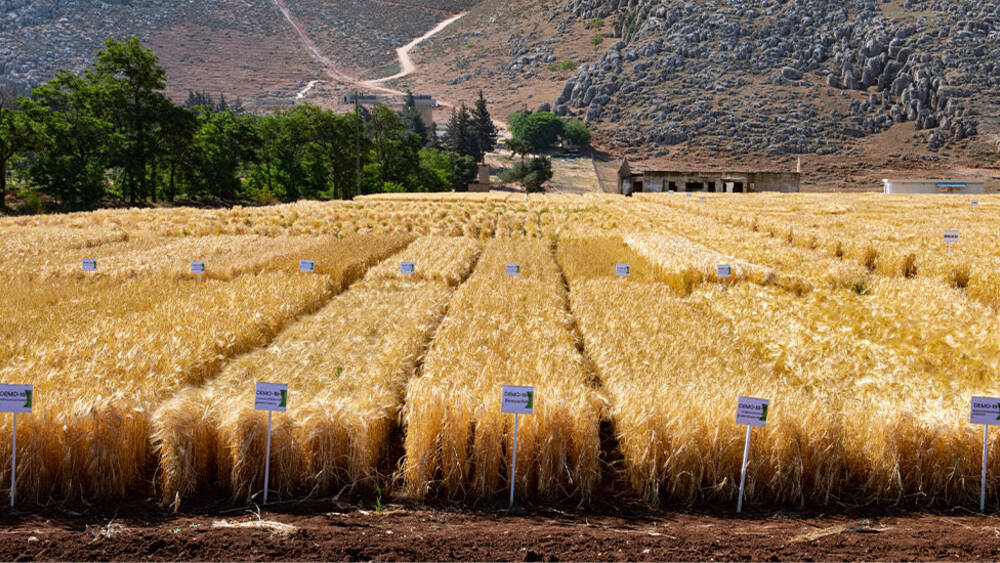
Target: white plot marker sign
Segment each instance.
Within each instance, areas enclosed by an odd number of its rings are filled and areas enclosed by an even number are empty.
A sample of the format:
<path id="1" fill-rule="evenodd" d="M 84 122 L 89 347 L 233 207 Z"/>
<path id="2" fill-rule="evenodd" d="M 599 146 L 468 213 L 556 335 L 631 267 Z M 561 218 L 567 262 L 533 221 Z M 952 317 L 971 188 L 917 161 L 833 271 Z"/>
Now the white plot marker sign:
<path id="1" fill-rule="evenodd" d="M 521 271 L 520 264 L 518 263 L 507 263 L 505 266 L 505 273 L 510 276 L 520 275 Z"/>
<path id="2" fill-rule="evenodd" d="M 972 397 L 971 401 L 970 418 L 971 423 L 984 425 L 982 457 L 980 508 L 980 512 L 985 512 L 987 466 L 988 434 L 990 425 L 1000 425 L 1000 398 Z"/>
<path id="3" fill-rule="evenodd" d="M 269 479 L 272 413 L 276 411 L 283 412 L 287 410 L 288 394 L 288 384 L 281 384 L 257 382 L 255 388 L 255 410 L 268 410 L 268 418 L 266 444 L 263 504 L 267 503 Z"/>
<path id="4" fill-rule="evenodd" d="M 616 276 L 623 277 L 628 277 L 630 274 L 630 264 L 615 264 L 615 272 Z"/>
<path id="5" fill-rule="evenodd" d="M 82 270 L 86 272 L 93 272 L 97 270 L 97 259 L 82 259 Z"/>
<path id="6" fill-rule="evenodd" d="M 516 468 L 519 414 L 533 414 L 535 394 L 532 386 L 505 386 L 502 389 L 502 396 L 501 413 L 515 413 L 512 457 L 509 502 L 513 507 Z"/>
<path id="7" fill-rule="evenodd" d="M 957 243 L 959 239 L 959 230 L 945 230 L 943 240 L 948 246 L 948 256 L 952 255 L 951 254 L 951 250 L 952 244 Z"/>
<path id="8" fill-rule="evenodd" d="M 205 261 L 192 261 L 190 264 L 190 272 L 193 274 L 205 274 L 206 270 Z"/>
<path id="9" fill-rule="evenodd" d="M 978 207 L 979 203 L 978 200 L 972 200 L 970 203 L 972 207 Z"/>
<path id="10" fill-rule="evenodd" d="M 400 262 L 400 273 L 403 275 L 413 275 L 415 271 L 415 262 Z"/>
<path id="11" fill-rule="evenodd" d="M 304 260 L 300 260 L 300 272 L 309 273 L 315 273 L 315 260 L 306 260 L 302 259 Z"/>
<path id="12" fill-rule="evenodd" d="M 16 464 L 17 442 L 17 431 L 18 413 L 32 413 L 34 396 L 32 385 L 22 385 L 0 384 L 0 412 L 13 412 L 12 446 L 11 455 L 11 469 L 10 506 L 14 507 L 16 492 Z"/>
<path id="13" fill-rule="evenodd" d="M 747 426 L 746 436 L 742 462 L 737 512 L 741 514 L 749 455 L 749 450 L 752 427 L 757 426 L 762 427 L 766 425 L 769 405 L 769 400 L 749 397 L 739 397 L 737 405 L 736 422 Z"/>

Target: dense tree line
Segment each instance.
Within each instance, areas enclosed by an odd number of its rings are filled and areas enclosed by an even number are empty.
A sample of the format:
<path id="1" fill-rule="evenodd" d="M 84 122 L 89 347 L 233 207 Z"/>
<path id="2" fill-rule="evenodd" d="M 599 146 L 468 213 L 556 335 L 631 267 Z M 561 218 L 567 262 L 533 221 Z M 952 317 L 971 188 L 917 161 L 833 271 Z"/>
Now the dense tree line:
<path id="1" fill-rule="evenodd" d="M 216 100 L 204 92 L 191 92 L 182 106 L 165 97 L 166 75 L 154 54 L 133 38 L 121 42 L 108 39 L 92 66 L 79 75 L 59 70 L 51 81 L 32 90 L 28 96 L 0 87 L 0 202 L 6 202 L 9 171 L 18 181 L 19 194 L 27 201 L 45 202 L 61 210 L 90 209 L 118 201 L 132 204 L 197 200 L 217 203 L 287 201 L 303 198 L 351 198 L 358 192 L 357 154 L 361 159 L 360 192 L 463 190 L 475 177 L 477 161 L 496 144 L 496 133 L 481 95 L 474 111 L 457 110 L 442 140 L 421 121 L 411 95 L 400 112 L 381 106 L 343 115 L 309 105 L 298 105 L 266 116 L 244 112 L 242 101 Z"/>

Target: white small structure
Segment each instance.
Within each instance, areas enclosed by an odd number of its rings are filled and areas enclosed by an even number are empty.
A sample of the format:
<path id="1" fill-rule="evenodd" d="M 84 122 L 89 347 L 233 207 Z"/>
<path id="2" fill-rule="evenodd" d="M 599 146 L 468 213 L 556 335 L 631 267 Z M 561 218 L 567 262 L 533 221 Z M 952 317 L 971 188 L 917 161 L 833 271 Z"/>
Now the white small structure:
<path id="1" fill-rule="evenodd" d="M 883 179 L 884 193 L 891 194 L 984 194 L 986 180 L 980 179 Z"/>

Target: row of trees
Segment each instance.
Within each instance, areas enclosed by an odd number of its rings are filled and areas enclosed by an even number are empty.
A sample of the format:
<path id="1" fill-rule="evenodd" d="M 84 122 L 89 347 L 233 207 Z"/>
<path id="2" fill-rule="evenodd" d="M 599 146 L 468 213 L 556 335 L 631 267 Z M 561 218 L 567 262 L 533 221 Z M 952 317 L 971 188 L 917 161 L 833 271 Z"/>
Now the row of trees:
<path id="1" fill-rule="evenodd" d="M 239 201 L 290 201 L 301 198 L 349 198 L 356 194 L 358 182 L 356 163 L 361 154 L 360 192 L 461 190 L 475 178 L 476 162 L 496 144 L 496 132 L 481 94 L 474 110 L 456 109 L 441 141 L 421 121 L 411 95 L 400 112 L 381 106 L 343 115 L 305 104 L 266 116 L 243 113 L 241 103 L 218 103 L 204 93 L 191 93 L 185 106 L 174 105 L 163 93 L 167 77 L 154 54 L 133 38 L 122 42 L 108 39 L 92 66 L 79 75 L 59 70 L 50 82 L 36 88 L 27 96 L 0 95 L 0 201 L 6 202 L 8 169 L 12 169 L 24 196 L 44 196 L 53 206 L 66 210 L 90 209 L 116 201 L 141 202 L 204 200 L 228 203 Z"/>

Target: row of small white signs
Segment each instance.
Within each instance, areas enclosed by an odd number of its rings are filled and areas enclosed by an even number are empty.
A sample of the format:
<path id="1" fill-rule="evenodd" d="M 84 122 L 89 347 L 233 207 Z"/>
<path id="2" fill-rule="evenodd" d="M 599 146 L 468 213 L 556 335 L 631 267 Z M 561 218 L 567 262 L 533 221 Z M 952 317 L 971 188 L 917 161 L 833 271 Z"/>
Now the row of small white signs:
<path id="1" fill-rule="evenodd" d="M 315 260 L 308 260 L 302 259 L 299 263 L 299 271 L 307 273 L 314 273 L 316 264 Z M 190 272 L 193 274 L 206 274 L 206 263 L 203 261 L 192 261 L 190 264 Z M 83 259 L 82 264 L 82 270 L 91 272 L 97 271 L 97 259 Z M 401 272 L 404 274 L 414 274 L 414 262 L 401 262 Z"/>
<path id="2" fill-rule="evenodd" d="M 192 261 L 190 265 L 190 273 L 195 274 L 206 274 L 206 268 L 205 261 Z M 630 264 L 615 264 L 615 275 L 621 277 L 628 277 L 631 272 Z M 300 261 L 300 272 L 315 273 L 315 260 L 304 260 Z M 505 273 L 512 276 L 520 275 L 522 266 L 518 263 L 507 263 L 505 267 Z M 411 275 L 415 273 L 415 262 L 400 262 L 400 272 L 404 275 Z M 717 265 L 717 276 L 725 278 L 732 276 L 732 265 Z M 97 259 L 83 259 L 83 271 L 97 271 Z M 954 232 L 957 241 L 957 231 L 946 231 L 946 241 L 948 232 Z"/>

